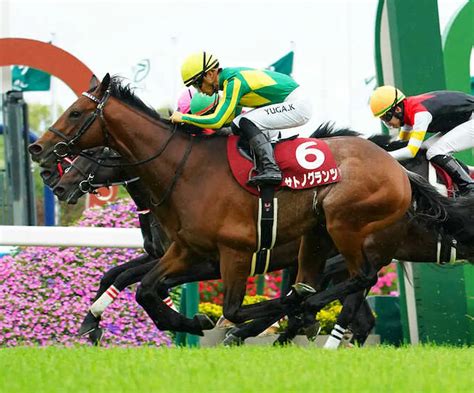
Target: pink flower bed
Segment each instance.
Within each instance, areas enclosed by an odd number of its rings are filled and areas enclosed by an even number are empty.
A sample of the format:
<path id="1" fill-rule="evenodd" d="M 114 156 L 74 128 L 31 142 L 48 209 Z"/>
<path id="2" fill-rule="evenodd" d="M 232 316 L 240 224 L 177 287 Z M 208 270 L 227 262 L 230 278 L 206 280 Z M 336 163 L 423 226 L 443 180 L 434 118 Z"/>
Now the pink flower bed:
<path id="1" fill-rule="evenodd" d="M 69 345 L 87 342 L 77 337 L 76 333 L 97 289 L 100 278 L 109 268 L 128 261 L 141 254 L 141 250 L 126 249 L 62 248 L 29 247 L 21 249 L 15 256 L 6 256 L 0 259 L 0 346 L 35 345 L 45 346 L 58 344 Z M 135 301 L 135 287 L 123 291 L 112 305 L 105 311 L 101 325 L 106 329 L 102 343 L 107 346 L 170 345 L 172 340 L 164 333 L 157 330 L 146 314 Z M 135 205 L 130 201 L 126 200 L 111 204 L 104 208 L 88 209 L 84 214 L 77 226 L 116 227 L 138 227 Z"/>
<path id="2" fill-rule="evenodd" d="M 397 281 L 396 264 L 392 263 L 387 266 L 382 268 L 379 272 L 378 279 L 377 283 L 371 288 L 370 295 L 382 295 L 399 296 L 397 288 Z"/>

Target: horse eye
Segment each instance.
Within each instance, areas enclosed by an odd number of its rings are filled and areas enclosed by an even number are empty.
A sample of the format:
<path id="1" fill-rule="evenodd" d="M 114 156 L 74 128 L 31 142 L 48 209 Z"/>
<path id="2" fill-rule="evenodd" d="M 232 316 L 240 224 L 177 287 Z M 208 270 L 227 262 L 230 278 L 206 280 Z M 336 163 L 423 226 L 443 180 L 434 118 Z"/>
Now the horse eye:
<path id="1" fill-rule="evenodd" d="M 70 115 L 69 116 L 69 117 L 74 118 L 79 118 L 81 116 L 81 112 L 77 111 L 71 111 Z"/>

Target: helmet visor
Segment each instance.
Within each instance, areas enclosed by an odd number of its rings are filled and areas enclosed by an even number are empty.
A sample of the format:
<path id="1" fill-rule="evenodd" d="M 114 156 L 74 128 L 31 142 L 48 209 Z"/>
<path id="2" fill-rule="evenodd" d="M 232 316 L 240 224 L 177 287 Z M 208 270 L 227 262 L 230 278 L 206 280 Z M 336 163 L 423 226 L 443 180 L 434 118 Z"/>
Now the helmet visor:
<path id="1" fill-rule="evenodd" d="M 392 108 L 390 109 L 382 115 L 380 117 L 381 120 L 388 123 L 392 118 L 394 114 L 394 108 Z"/>

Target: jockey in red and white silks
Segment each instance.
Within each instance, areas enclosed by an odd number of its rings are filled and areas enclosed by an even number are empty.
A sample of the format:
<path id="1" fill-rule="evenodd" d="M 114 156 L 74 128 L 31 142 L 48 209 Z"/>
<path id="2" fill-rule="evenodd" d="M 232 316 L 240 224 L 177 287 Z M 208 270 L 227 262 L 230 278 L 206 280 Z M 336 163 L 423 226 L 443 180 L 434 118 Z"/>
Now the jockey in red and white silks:
<path id="1" fill-rule="evenodd" d="M 420 148 L 427 149 L 426 155 L 427 159 L 442 167 L 452 178 L 458 186 L 462 194 L 474 194 L 474 182 L 469 175 L 450 154 L 474 147 L 474 96 L 465 93 L 452 91 L 436 91 L 415 96 L 407 97 L 399 90 L 391 86 L 382 86 L 375 90 L 371 98 L 370 104 L 373 114 L 381 119 L 388 126 L 392 128 L 400 128 L 399 139 L 408 141 L 408 146 L 389 153 L 398 160 L 403 160 L 415 157 Z M 426 132 L 435 133 L 425 141 Z"/>

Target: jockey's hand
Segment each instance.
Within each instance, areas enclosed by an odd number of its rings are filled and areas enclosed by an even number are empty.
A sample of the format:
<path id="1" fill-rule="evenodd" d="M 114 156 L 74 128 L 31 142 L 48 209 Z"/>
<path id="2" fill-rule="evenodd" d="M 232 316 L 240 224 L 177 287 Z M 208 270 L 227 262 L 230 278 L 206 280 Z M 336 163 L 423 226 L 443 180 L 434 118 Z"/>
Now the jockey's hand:
<path id="1" fill-rule="evenodd" d="M 171 122 L 176 123 L 181 123 L 182 121 L 182 113 L 178 111 L 176 111 L 171 115 L 170 120 Z"/>

